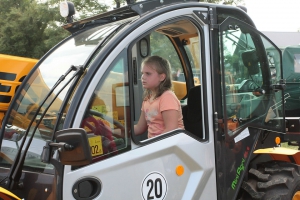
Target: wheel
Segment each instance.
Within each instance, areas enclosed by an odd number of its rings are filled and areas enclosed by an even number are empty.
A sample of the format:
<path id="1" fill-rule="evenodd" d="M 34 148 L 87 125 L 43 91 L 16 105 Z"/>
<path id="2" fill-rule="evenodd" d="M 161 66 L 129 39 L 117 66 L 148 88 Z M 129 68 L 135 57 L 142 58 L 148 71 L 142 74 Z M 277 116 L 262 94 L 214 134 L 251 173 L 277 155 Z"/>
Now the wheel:
<path id="1" fill-rule="evenodd" d="M 281 161 L 271 161 L 264 163 L 260 164 L 257 169 L 251 168 L 248 175 L 248 180 L 243 182 L 241 187 L 242 189 L 241 193 L 243 193 L 239 199 L 244 200 L 252 199 L 267 200 L 299 200 L 300 192 L 300 166 L 294 164 Z"/>

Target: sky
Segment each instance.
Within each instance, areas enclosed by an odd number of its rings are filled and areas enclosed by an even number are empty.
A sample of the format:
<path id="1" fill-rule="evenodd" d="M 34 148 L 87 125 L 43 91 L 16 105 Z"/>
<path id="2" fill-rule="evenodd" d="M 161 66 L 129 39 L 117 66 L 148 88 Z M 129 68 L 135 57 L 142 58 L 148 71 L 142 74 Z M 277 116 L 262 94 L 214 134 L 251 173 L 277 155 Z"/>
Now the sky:
<path id="1" fill-rule="evenodd" d="M 300 31 L 300 0 L 244 0 L 244 3 L 247 8 L 247 12 L 254 22 L 256 26 L 259 31 L 266 31 L 289 32 L 295 32 Z"/>

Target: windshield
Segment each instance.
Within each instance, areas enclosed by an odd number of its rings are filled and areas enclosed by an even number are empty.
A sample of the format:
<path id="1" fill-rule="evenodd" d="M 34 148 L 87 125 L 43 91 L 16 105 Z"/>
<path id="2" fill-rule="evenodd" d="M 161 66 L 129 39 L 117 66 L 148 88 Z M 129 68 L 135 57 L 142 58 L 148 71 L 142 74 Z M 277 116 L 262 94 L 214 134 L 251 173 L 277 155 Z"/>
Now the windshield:
<path id="1" fill-rule="evenodd" d="M 111 37 L 117 33 L 126 21 L 121 21 L 106 25 L 94 27 L 73 36 L 66 40 L 45 59 L 33 73 L 26 83 L 21 93 L 13 103 L 13 108 L 10 113 L 6 113 L 10 116 L 6 123 L 0 152 L 5 154 L 9 160 L 0 162 L 1 163 L 9 164 L 15 158 L 17 151 L 23 146 L 20 146 L 23 140 L 27 143 L 28 138 L 33 134 L 32 131 L 43 114 L 46 110 L 44 117 L 38 127 L 28 151 L 25 162 L 25 166 L 39 168 L 36 163 L 40 163 L 40 155 L 46 140 L 51 140 L 57 119 L 59 114 L 63 117 L 57 130 L 61 129 L 64 117 L 69 107 L 69 102 L 64 110 L 64 113 L 59 113 L 63 101 L 66 97 L 70 84 L 63 89 L 56 99 L 54 98 L 58 93 L 70 79 L 74 75 L 73 72 L 69 73 L 62 83 L 61 82 L 50 96 L 49 93 L 60 77 L 68 71 L 72 65 L 77 66 L 83 65 L 91 54 L 95 51 L 98 45 L 101 44 L 100 48 L 108 42 Z M 40 106 L 41 106 L 26 138 L 24 134 L 28 128 L 31 121 Z M 44 104 L 44 99 L 49 96 Z M 43 167 L 44 171 L 47 168 Z M 35 164 L 34 160 L 37 160 Z"/>

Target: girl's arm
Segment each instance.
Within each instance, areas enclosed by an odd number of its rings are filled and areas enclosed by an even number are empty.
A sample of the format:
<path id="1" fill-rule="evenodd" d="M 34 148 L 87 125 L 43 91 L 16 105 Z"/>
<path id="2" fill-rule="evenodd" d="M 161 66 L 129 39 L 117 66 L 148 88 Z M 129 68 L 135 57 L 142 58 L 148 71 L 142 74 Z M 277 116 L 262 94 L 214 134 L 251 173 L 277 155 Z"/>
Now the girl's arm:
<path id="1" fill-rule="evenodd" d="M 139 135 L 145 132 L 146 130 L 147 132 L 147 123 L 146 121 L 144 112 L 142 111 L 138 122 L 135 126 L 134 124 L 134 131 L 135 135 Z"/>
<path id="2" fill-rule="evenodd" d="M 179 114 L 178 112 L 180 111 L 174 110 L 167 110 L 162 112 L 163 121 L 164 121 L 165 128 L 163 132 L 163 133 L 168 132 L 170 131 L 178 128 L 178 122 Z"/>

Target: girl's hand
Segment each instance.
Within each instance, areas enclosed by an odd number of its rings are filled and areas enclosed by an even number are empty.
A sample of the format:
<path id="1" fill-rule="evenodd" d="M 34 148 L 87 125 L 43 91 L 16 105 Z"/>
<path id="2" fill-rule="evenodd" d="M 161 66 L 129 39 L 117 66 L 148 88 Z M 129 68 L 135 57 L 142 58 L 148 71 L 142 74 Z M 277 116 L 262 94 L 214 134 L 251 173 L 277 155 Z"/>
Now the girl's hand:
<path id="1" fill-rule="evenodd" d="M 142 111 L 138 122 L 134 127 L 134 133 L 135 135 L 139 135 L 145 132 L 146 130 L 147 132 L 147 123 L 146 121 L 144 112 Z"/>

